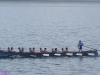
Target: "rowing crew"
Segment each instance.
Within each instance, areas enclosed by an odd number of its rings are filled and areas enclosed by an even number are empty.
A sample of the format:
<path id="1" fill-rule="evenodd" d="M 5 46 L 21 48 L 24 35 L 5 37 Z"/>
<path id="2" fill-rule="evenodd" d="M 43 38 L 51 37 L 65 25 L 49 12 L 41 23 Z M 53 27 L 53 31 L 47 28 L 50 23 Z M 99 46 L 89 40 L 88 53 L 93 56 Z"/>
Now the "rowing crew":
<path id="1" fill-rule="evenodd" d="M 64 51 L 64 48 L 62 48 L 62 51 L 58 51 L 58 49 L 56 48 L 52 48 L 52 51 L 51 52 L 47 51 L 47 48 L 44 48 L 44 51 L 41 47 L 39 52 L 36 52 L 34 46 L 33 48 L 29 48 L 29 52 L 25 52 L 24 49 L 25 48 L 20 48 L 19 46 L 18 51 L 19 49 L 19 53 L 64 53 L 69 52 L 67 47 Z M 17 52 L 15 51 L 14 51 L 13 47 L 9 48 L 8 46 L 8 51 L 2 50 L 0 50 L 0 51 L 7 52 Z"/>
<path id="2" fill-rule="evenodd" d="M 58 49 L 56 48 L 54 49 L 53 47 L 52 52 L 47 51 L 47 47 L 46 49 L 45 47 L 43 51 L 41 47 L 40 50 L 40 52 L 36 52 L 34 46 L 33 48 L 29 48 L 29 53 L 61 53 L 68 52 L 68 48 L 67 47 L 65 51 L 62 47 L 62 51 L 58 51 Z M 25 53 L 24 50 L 24 48 L 21 49 L 20 47 L 18 48 L 20 53 Z"/>
<path id="3" fill-rule="evenodd" d="M 46 47 L 45 49 L 44 47 L 44 49 L 43 51 L 41 47 L 40 49 L 40 52 L 35 52 L 35 48 L 33 47 L 34 48 L 29 48 L 29 53 L 51 53 L 51 52 L 48 52 Z M 53 47 L 52 52 L 52 53 L 59 53 L 69 52 L 67 47 L 65 51 L 62 47 L 62 52 L 58 51 L 56 47 L 55 50 Z M 81 41 L 80 39 L 78 45 L 79 52 L 82 52 L 82 46 L 84 46 L 84 45 Z M 20 53 L 25 53 L 27 52 L 24 52 L 24 48 L 19 48 L 21 47 L 18 48 Z M 13 50 L 13 47 L 9 48 L 8 46 L 8 52 L 17 52 Z M 0 50 L 0 51 L 4 51 L 5 50 Z"/>

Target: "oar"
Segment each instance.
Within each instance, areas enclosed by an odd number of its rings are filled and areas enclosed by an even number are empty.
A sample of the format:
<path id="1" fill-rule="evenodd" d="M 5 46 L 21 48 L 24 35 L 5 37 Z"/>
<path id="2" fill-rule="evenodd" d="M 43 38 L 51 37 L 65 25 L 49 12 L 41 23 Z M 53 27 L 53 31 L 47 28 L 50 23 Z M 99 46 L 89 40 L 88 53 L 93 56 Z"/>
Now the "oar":
<path id="1" fill-rule="evenodd" d="M 91 49 L 95 49 L 93 48 L 91 48 L 87 46 L 83 46 Z"/>
<path id="2" fill-rule="evenodd" d="M 98 50 L 97 49 L 86 46 L 83 46 L 94 50 Z M 98 51 L 100 51 L 99 49 Z"/>

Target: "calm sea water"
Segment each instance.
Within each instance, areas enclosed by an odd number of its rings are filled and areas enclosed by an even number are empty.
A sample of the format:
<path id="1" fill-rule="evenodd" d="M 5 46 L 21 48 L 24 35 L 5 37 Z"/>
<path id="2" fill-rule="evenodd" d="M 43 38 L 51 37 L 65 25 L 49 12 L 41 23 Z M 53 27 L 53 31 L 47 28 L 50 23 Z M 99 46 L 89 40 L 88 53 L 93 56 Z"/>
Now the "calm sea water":
<path id="1" fill-rule="evenodd" d="M 17 47 L 24 47 L 27 52 L 29 47 L 35 47 L 37 51 L 39 51 L 39 47 L 44 48 L 44 47 L 48 48 L 48 51 L 51 51 L 51 48 L 55 48 L 57 47 L 60 51 L 62 47 L 63 48 L 67 47 L 72 51 L 77 51 L 77 44 L 79 40 L 82 40 L 85 46 L 90 46 L 88 47 L 100 49 L 100 41 L 99 43 L 100 37 L 100 4 L 98 3 L 89 2 L 87 3 L 81 2 L 75 3 L 77 2 L 59 3 L 44 3 L 24 2 L 8 2 L 4 1 L 6 2 L 0 2 L 0 45 L 1 49 L 7 49 L 7 47 L 14 47 L 15 51 L 18 51 Z M 100 71 L 100 57 L 69 57 L 71 58 L 65 57 L 59 57 L 55 58 L 26 58 L 6 59 L 0 59 L 0 71 L 2 72 L 4 71 L 9 72 L 9 75 L 58 75 L 99 75 Z M 90 49 L 84 48 L 84 50 L 88 50 Z"/>

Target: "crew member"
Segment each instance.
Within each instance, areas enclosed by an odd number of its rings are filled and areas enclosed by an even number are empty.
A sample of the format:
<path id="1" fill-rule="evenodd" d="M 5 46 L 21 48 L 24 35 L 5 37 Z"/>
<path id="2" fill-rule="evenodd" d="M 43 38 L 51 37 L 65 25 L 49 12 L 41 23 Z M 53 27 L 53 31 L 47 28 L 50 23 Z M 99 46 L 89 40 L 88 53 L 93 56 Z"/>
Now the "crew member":
<path id="1" fill-rule="evenodd" d="M 81 41 L 80 39 L 78 45 L 79 52 L 82 52 L 82 46 L 84 46 L 84 45 Z"/>

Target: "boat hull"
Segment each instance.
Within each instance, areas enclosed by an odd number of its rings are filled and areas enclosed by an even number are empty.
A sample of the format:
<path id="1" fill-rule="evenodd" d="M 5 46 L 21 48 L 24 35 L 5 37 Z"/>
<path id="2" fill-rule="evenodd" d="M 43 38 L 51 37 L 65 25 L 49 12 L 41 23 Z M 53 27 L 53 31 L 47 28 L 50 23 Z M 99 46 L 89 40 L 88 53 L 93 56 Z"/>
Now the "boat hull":
<path id="1" fill-rule="evenodd" d="M 49 53 L 51 52 L 47 53 L 26 53 L 12 52 L 6 52 L 0 51 L 0 57 L 62 57 L 66 56 L 70 57 L 74 56 L 72 57 L 83 56 L 98 56 L 98 52 L 96 51 L 91 51 L 77 52 L 73 52 L 59 53 L 51 53 L 53 52 Z"/>

